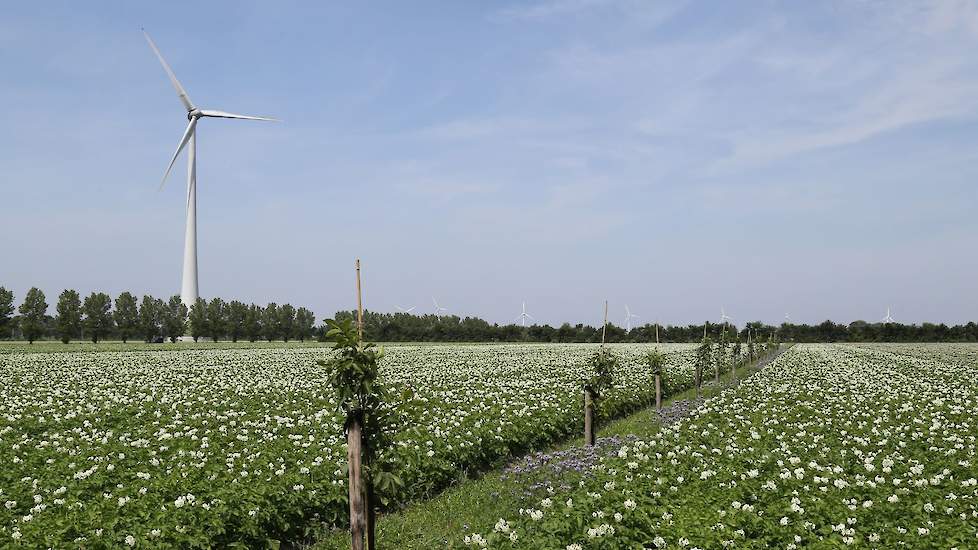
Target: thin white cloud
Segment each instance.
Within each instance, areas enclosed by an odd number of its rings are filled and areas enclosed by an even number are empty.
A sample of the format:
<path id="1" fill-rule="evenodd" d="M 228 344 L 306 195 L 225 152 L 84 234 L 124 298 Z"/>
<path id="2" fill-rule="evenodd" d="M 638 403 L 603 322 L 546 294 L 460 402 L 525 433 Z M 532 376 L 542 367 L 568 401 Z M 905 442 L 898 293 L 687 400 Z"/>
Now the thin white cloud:
<path id="1" fill-rule="evenodd" d="M 595 7 L 609 4 L 611 0 L 549 0 L 544 2 L 532 3 L 504 9 L 499 13 L 503 17 L 517 19 L 542 19 L 576 13 L 591 9 Z"/>

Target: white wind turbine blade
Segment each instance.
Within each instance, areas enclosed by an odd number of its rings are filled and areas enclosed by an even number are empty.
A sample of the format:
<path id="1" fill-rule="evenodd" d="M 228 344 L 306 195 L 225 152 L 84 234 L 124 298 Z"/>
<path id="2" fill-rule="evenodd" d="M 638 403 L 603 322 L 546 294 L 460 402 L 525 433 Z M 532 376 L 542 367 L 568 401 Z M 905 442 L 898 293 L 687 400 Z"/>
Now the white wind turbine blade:
<path id="1" fill-rule="evenodd" d="M 147 41 L 162 65 L 168 76 L 173 86 L 177 92 L 180 100 L 188 111 L 193 111 L 195 108 L 186 91 L 179 82 L 174 73 L 147 32 L 143 28 L 143 33 Z"/>
<path id="2" fill-rule="evenodd" d="M 236 114 L 217 110 L 200 110 L 201 116 L 235 119 L 255 120 L 266 121 L 274 121 L 279 122 L 279 120 L 274 118 Z"/>
<path id="3" fill-rule="evenodd" d="M 178 156 L 189 141 L 195 130 L 195 127 L 198 119 L 194 116 L 190 121 L 184 134 L 179 144 L 168 165 L 161 182 L 159 189 L 162 190 L 166 180 Z"/>

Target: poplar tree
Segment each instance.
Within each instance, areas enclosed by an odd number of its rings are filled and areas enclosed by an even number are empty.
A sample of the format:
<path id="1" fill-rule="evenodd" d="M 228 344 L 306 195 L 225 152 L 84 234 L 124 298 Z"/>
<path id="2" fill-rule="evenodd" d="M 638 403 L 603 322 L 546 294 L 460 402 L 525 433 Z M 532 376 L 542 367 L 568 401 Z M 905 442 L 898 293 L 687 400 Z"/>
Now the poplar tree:
<path id="1" fill-rule="evenodd" d="M 74 290 L 66 289 L 60 294 L 57 306 L 57 314 L 56 325 L 59 337 L 64 344 L 69 343 L 72 338 L 79 335 L 81 327 L 81 301 L 78 293 Z"/>
<path id="2" fill-rule="evenodd" d="M 188 316 L 190 328 L 190 334 L 195 342 L 201 337 L 206 335 L 208 331 L 207 316 L 207 302 L 201 298 L 197 298 L 194 304 L 191 305 Z"/>
<path id="3" fill-rule="evenodd" d="M 207 333 L 209 333 L 213 341 L 216 342 L 223 337 L 226 331 L 226 326 L 227 322 L 226 317 L 227 314 L 225 302 L 220 298 L 214 297 L 207 305 Z"/>
<path id="4" fill-rule="evenodd" d="M 24 301 L 19 308 L 20 318 L 20 327 L 24 337 L 31 344 L 44 333 L 45 317 L 48 306 L 46 302 L 44 292 L 33 286 L 28 292 Z"/>
<path id="5" fill-rule="evenodd" d="M 112 302 L 111 297 L 105 293 L 97 293 L 93 292 L 90 296 L 86 297 L 83 304 L 83 308 L 85 315 L 84 325 L 90 336 L 93 343 L 98 343 L 99 340 L 109 333 L 112 327 L 112 316 L 110 313 Z"/>
<path id="6" fill-rule="evenodd" d="M 172 343 L 176 342 L 177 338 L 181 337 L 186 333 L 186 329 L 188 313 L 187 307 L 182 301 L 180 295 L 173 295 L 165 306 L 163 318 L 165 333 Z"/>
<path id="7" fill-rule="evenodd" d="M 296 313 L 296 336 L 302 341 L 312 336 L 313 329 L 315 322 L 315 316 L 311 311 L 301 306 Z"/>
<path id="8" fill-rule="evenodd" d="M 277 303 L 271 302 L 263 309 L 261 319 L 263 336 L 270 342 L 279 336 L 279 315 Z"/>
<path id="9" fill-rule="evenodd" d="M 162 301 L 148 295 L 144 295 L 139 309 L 139 329 L 146 343 L 152 342 L 156 337 L 160 335 L 162 315 Z"/>
<path id="10" fill-rule="evenodd" d="M 8 337 L 12 327 L 12 316 L 15 310 L 13 292 L 8 290 L 0 285 L 0 338 Z"/>
<path id="11" fill-rule="evenodd" d="M 296 316 L 296 310 L 292 305 L 287 303 L 280 307 L 278 316 L 279 326 L 279 332 L 284 341 L 287 342 L 294 335 Z"/>
<path id="12" fill-rule="evenodd" d="M 254 304 L 250 304 L 244 318 L 244 333 L 250 342 L 254 342 L 260 338 L 263 332 L 261 323 L 262 313 L 262 308 Z"/>
<path id="13" fill-rule="evenodd" d="M 227 322 L 226 329 L 227 335 L 231 338 L 232 342 L 237 342 L 239 338 L 245 334 L 245 323 L 248 312 L 248 306 L 237 300 L 233 300 L 227 306 Z"/>
<path id="14" fill-rule="evenodd" d="M 139 327 L 139 318 L 136 297 L 129 292 L 123 292 L 116 298 L 115 302 L 114 321 L 121 339 L 125 344 L 130 337 L 135 335 Z"/>

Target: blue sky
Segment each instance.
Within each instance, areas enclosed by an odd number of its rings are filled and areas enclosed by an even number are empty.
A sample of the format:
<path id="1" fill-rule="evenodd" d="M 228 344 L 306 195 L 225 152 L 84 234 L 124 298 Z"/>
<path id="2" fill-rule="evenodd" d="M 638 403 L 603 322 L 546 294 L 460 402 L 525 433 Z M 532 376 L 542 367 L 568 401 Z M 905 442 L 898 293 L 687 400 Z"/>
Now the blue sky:
<path id="1" fill-rule="evenodd" d="M 430 310 L 433 295 L 452 312 L 507 323 L 520 313 L 520 301 L 541 322 L 599 322 L 604 298 L 619 324 L 626 303 L 645 320 L 685 323 L 718 318 L 721 305 L 736 319 L 779 322 L 787 311 L 796 321 L 879 319 L 889 304 L 897 321 L 966 321 L 976 318 L 978 121 L 978 4 L 973 2 L 676 2 L 548 0 L 537 3 L 98 2 L 8 4 L 0 24 L 0 100 L 5 105 L 0 143 L 0 282 L 21 296 L 32 285 L 47 291 L 51 305 L 64 287 L 166 296 L 179 292 L 183 240 L 185 160 L 181 158 L 164 191 L 157 184 L 186 123 L 181 105 L 139 31 L 149 31 L 196 103 L 205 108 L 282 118 L 281 123 L 204 119 L 197 131 L 200 294 L 311 306 L 320 318 L 354 305 L 353 260 L 363 258 L 366 307 L 392 311 L 395 304 Z"/>

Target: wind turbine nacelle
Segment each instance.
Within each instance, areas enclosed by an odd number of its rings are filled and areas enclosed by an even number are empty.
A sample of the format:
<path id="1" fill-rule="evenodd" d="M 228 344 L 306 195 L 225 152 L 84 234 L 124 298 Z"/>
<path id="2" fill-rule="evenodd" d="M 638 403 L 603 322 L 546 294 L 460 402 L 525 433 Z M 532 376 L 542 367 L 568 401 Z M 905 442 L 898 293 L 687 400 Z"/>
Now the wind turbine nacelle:
<path id="1" fill-rule="evenodd" d="M 188 111 L 188 112 L 187 116 L 188 120 L 192 120 L 194 118 L 200 118 L 202 115 L 200 109 L 195 109 Z"/>

